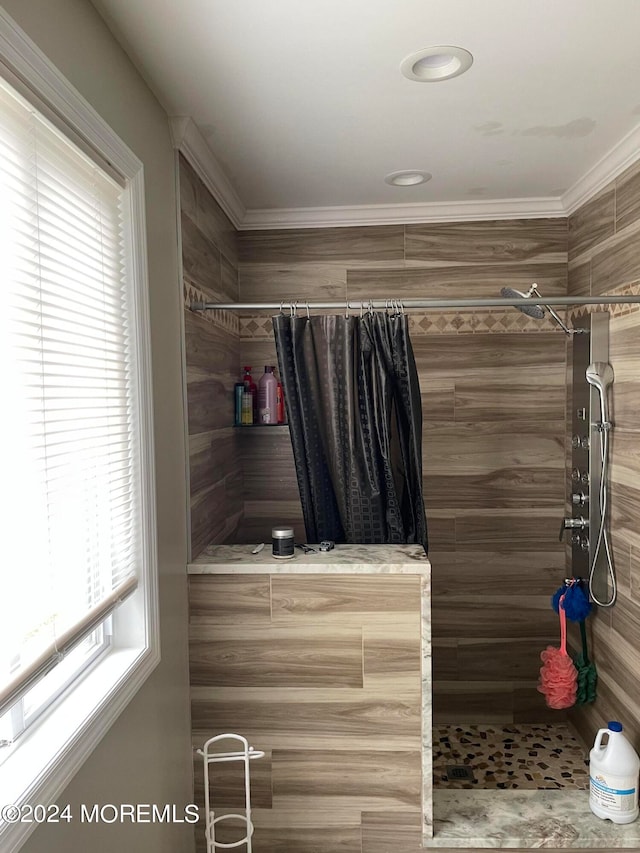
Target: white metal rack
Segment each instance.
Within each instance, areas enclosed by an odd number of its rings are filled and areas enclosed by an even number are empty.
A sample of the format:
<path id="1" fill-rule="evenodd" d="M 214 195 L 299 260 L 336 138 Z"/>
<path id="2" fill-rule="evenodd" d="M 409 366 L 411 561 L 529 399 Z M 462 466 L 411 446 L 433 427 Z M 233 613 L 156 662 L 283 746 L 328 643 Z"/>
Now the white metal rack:
<path id="1" fill-rule="evenodd" d="M 246 853 L 252 853 L 252 837 L 254 829 L 251 819 L 250 776 L 249 764 L 250 760 L 264 757 L 265 753 L 250 746 L 246 738 L 236 734 L 224 733 L 213 737 L 207 740 L 202 748 L 196 751 L 204 757 L 204 792 L 205 814 L 205 831 L 207 846 L 207 853 L 211 853 L 220 848 L 235 848 L 246 843 Z M 234 761 L 244 761 L 245 802 L 245 814 L 222 814 L 215 818 L 215 812 L 211 807 L 210 794 L 209 765 L 213 764 Z M 217 824 L 230 819 L 236 819 L 245 822 L 246 832 L 244 837 L 234 842 L 224 843 L 216 841 L 215 836 Z M 229 752 L 212 752 L 212 746 L 224 740 L 234 740 L 243 745 L 241 750 Z"/>

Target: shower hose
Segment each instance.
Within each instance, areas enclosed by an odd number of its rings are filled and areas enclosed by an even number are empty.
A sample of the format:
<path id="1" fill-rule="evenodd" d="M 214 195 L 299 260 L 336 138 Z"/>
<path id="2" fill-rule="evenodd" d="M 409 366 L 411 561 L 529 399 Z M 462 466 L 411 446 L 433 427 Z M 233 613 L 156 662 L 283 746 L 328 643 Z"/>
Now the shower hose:
<path id="1" fill-rule="evenodd" d="M 600 520 L 598 534 L 593 554 L 593 558 L 589 573 L 589 593 L 594 602 L 601 607 L 609 607 L 614 604 L 617 596 L 617 586 L 608 532 L 606 528 L 606 523 L 608 508 L 608 492 L 607 485 L 608 481 L 609 433 L 612 424 L 604 421 L 598 425 L 600 441 L 601 460 L 602 464 L 599 495 Z M 611 583 L 611 593 L 608 601 L 600 601 L 594 591 L 594 578 L 596 566 L 602 547 L 604 547 L 607 564 L 607 573 Z"/>

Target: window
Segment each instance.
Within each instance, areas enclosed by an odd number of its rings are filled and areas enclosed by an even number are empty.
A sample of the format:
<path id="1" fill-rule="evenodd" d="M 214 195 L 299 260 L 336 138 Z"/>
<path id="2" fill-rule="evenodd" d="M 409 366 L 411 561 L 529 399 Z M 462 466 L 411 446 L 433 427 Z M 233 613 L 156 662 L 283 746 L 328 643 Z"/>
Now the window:
<path id="1" fill-rule="evenodd" d="M 0 801 L 18 803 L 28 794 L 52 797 L 158 662 L 157 644 L 151 417 L 141 165 L 32 45 L 25 65 L 25 34 L 20 34 L 20 57 L 13 52 L 17 27 L 6 17 L 0 18 L 0 151 L 0 339 L 1 458 L 0 521 L 4 562 L 0 599 Z M 26 828 L 0 822 L 0 847 L 14 850 Z"/>

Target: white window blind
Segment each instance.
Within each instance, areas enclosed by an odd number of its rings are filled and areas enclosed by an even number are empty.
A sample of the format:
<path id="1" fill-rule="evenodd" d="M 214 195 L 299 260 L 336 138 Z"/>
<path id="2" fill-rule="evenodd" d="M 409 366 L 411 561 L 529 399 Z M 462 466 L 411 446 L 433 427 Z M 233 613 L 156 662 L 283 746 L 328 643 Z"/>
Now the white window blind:
<path id="1" fill-rule="evenodd" d="M 8 84 L 0 80 L 0 262 L 2 297 L 0 308 L 0 428 L 2 551 L 5 557 L 0 594 L 0 713 L 7 708 L 98 624 L 136 585 L 141 556 L 140 458 L 137 421 L 135 348 L 129 322 L 135 311 L 127 285 L 123 215 L 127 190 L 72 144 Z"/>

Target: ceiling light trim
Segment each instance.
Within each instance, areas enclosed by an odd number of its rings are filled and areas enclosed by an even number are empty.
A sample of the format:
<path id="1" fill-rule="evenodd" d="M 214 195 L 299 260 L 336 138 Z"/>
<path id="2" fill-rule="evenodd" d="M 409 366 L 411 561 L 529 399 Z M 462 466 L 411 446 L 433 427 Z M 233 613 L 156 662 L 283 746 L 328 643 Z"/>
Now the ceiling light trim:
<path id="1" fill-rule="evenodd" d="M 409 187 L 422 185 L 432 179 L 432 174 L 424 170 L 412 169 L 396 170 L 388 174 L 384 178 L 384 182 L 393 187 Z"/>
<path id="2" fill-rule="evenodd" d="M 174 148 L 182 153 L 237 229 L 241 229 L 247 210 L 201 132 L 190 116 L 169 117 L 170 130 Z"/>
<path id="3" fill-rule="evenodd" d="M 639 161 L 640 141 L 640 123 L 612 148 L 590 169 L 567 190 L 560 199 L 567 216 L 571 215 L 583 204 L 603 189 L 630 166 Z"/>
<path id="4" fill-rule="evenodd" d="M 415 52 L 404 59 L 400 66 L 401 73 L 409 80 L 424 83 L 435 83 L 445 81 L 461 75 L 467 71 L 472 66 L 474 59 L 472 54 L 467 50 L 458 46 L 448 45 L 435 45 Z M 426 63 L 416 69 L 422 61 L 431 58 L 440 57 L 448 58 L 447 62 L 430 66 Z"/>
<path id="5" fill-rule="evenodd" d="M 501 219 L 563 218 L 566 214 L 559 198 L 542 198 L 506 199 L 477 201 L 416 203 L 277 209 L 248 209 L 239 230 L 260 230 L 306 228 L 343 227 L 362 225 L 382 225 Z"/>

